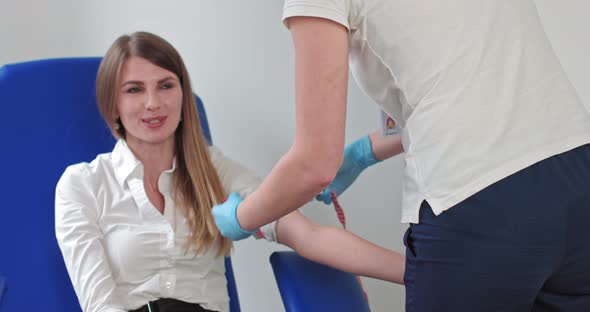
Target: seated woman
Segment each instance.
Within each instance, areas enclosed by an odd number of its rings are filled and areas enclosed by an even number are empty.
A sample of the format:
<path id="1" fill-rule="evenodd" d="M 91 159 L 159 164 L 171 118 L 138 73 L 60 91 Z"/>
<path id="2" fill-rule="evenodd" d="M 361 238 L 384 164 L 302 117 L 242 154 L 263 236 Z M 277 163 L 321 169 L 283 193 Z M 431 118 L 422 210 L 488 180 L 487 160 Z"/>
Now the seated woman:
<path id="1" fill-rule="evenodd" d="M 168 42 L 153 34 L 139 32 L 118 38 L 107 52 L 99 68 L 96 85 L 99 110 L 118 141 L 112 152 L 99 155 L 92 162 L 75 164 L 67 168 L 57 185 L 55 211 L 57 238 L 71 279 L 83 310 L 88 312 L 151 311 L 155 305 L 162 311 L 229 311 L 229 304 L 225 275 L 224 256 L 230 254 L 232 242 L 221 236 L 212 218 L 211 209 L 233 191 L 244 198 L 256 188 L 260 180 L 246 169 L 224 156 L 218 148 L 207 146 L 202 134 L 187 70 L 179 54 Z M 361 275 L 402 283 L 404 267 L 404 256 L 372 244 L 344 230 L 317 225 L 297 211 L 261 228 L 258 236 L 287 245 L 306 258 Z"/>

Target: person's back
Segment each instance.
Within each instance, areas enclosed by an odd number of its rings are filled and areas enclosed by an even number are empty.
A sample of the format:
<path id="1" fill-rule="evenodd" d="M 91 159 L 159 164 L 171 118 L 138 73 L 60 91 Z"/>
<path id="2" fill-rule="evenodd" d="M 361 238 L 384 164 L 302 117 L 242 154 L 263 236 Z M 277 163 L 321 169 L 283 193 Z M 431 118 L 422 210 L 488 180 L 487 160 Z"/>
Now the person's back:
<path id="1" fill-rule="evenodd" d="M 426 199 L 437 215 L 489 185 L 540 160 L 590 142 L 590 115 L 588 109 L 581 103 L 563 71 L 542 28 L 533 0 L 500 1 L 496 0 L 403 1 L 383 0 L 351 0 L 347 20 L 350 32 L 350 49 L 351 69 L 359 85 L 391 116 L 404 126 L 403 139 L 406 156 L 406 168 L 404 186 L 403 221 L 417 223 L 420 204 Z"/>

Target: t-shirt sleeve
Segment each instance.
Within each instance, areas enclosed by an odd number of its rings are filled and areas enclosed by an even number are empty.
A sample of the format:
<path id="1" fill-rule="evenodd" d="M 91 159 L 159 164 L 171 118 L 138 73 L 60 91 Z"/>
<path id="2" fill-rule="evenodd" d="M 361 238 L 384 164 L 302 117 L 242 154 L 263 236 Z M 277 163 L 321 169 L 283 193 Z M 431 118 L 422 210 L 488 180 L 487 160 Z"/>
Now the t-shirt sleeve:
<path id="1" fill-rule="evenodd" d="M 288 20 L 291 17 L 299 16 L 324 18 L 338 23 L 346 27 L 350 31 L 349 15 L 350 9 L 350 0 L 285 0 L 282 19 L 286 27 L 289 28 Z"/>

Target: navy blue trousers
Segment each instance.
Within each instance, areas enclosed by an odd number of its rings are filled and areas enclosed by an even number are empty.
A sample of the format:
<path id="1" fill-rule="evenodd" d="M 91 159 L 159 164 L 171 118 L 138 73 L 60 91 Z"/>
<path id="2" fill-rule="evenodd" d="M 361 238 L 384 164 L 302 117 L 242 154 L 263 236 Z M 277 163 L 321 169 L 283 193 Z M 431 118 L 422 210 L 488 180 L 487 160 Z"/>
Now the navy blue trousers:
<path id="1" fill-rule="evenodd" d="M 585 312 L 590 310 L 590 145 L 586 145 L 546 159 L 516 173 L 488 187 L 438 216 L 434 215 L 429 205 L 425 201 L 421 206 L 419 224 L 410 225 L 404 238 L 406 249 L 406 311 L 411 312 L 475 312 L 497 311 L 502 312 Z"/>

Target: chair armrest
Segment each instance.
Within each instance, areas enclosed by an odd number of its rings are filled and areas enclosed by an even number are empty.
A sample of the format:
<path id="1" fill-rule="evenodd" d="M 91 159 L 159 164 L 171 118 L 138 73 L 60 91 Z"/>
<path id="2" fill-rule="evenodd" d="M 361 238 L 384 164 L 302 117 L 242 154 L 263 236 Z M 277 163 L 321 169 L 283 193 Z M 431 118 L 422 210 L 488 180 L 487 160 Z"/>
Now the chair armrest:
<path id="1" fill-rule="evenodd" d="M 306 259 L 291 251 L 273 252 L 270 257 L 270 261 L 286 312 L 344 311 L 371 312 L 361 286 L 355 275 L 326 266 Z"/>

